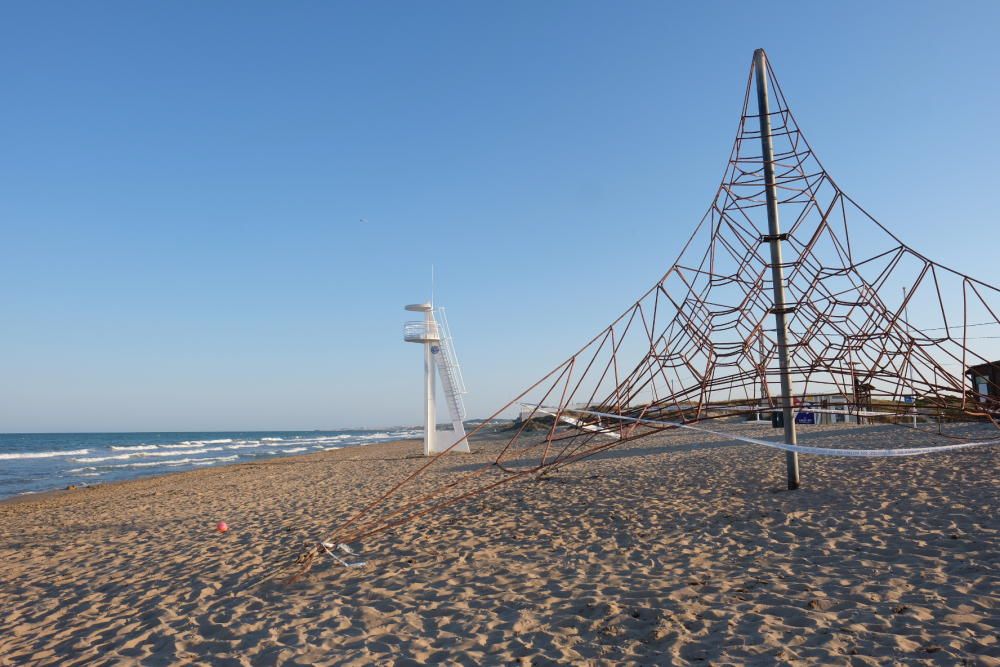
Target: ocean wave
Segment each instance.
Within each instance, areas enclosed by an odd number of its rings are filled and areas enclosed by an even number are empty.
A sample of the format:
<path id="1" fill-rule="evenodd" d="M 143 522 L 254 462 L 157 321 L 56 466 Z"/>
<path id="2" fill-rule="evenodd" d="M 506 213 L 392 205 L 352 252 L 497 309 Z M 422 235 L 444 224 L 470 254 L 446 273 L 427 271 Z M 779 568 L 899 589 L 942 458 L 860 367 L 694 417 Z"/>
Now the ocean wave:
<path id="1" fill-rule="evenodd" d="M 136 455 L 134 454 L 122 454 L 120 455 L 115 455 L 103 457 L 98 457 L 80 458 L 74 459 L 74 462 L 81 463 L 94 463 L 112 460 L 126 460 Z"/>
<path id="2" fill-rule="evenodd" d="M 296 446 L 304 444 L 311 444 L 331 442 L 336 442 L 352 438 L 358 436 L 344 435 L 340 435 L 336 436 L 301 437 L 292 439 L 284 442 L 285 446 Z M 272 442 L 270 446 L 283 446 Z"/>
<path id="3" fill-rule="evenodd" d="M 264 445 L 260 442 L 254 443 L 248 443 L 243 444 L 235 444 L 225 447 L 225 449 L 232 450 L 236 449 L 253 448 L 258 448 Z"/>
<path id="4" fill-rule="evenodd" d="M 285 438 L 277 437 L 265 437 L 260 439 L 263 442 L 268 442 L 283 441 L 284 439 Z"/>
<path id="5" fill-rule="evenodd" d="M 110 448 L 111 450 L 120 451 L 145 451 L 158 449 L 158 445 L 148 445 L 126 446 L 116 446 L 112 445 Z"/>
<path id="6" fill-rule="evenodd" d="M 298 452 L 307 451 L 308 447 L 299 447 L 295 448 L 287 449 L 280 450 L 284 453 L 296 453 Z"/>
<path id="7" fill-rule="evenodd" d="M 134 468 L 165 466 L 173 464 L 185 464 L 196 459 L 185 458 L 172 461 L 171 460 L 163 461 L 140 462 L 132 463 L 102 466 L 109 469 Z"/>
<path id="8" fill-rule="evenodd" d="M 384 432 L 379 432 L 375 433 L 356 436 L 360 440 L 364 440 L 385 439 L 402 437 L 402 434 L 392 434 Z"/>
<path id="9" fill-rule="evenodd" d="M 193 465 L 208 465 L 222 462 L 235 460 L 240 457 L 237 455 L 231 455 L 233 456 L 201 459 L 193 461 Z"/>
<path id="10" fill-rule="evenodd" d="M 105 466 L 108 468 L 139 468 L 160 466 L 161 467 L 175 467 L 185 465 L 207 465 L 213 463 L 238 459 L 238 454 L 226 457 L 188 458 L 159 461 L 139 462 Z"/>
<path id="11" fill-rule="evenodd" d="M 4 453 L 0 454 L 0 460 L 7 460 L 30 459 L 85 455 L 90 453 L 90 449 L 82 449 L 78 450 L 35 452 Z"/>
<path id="12" fill-rule="evenodd" d="M 132 458 L 161 457 L 176 456 L 183 456 L 206 453 L 217 451 L 222 451 L 222 448 L 200 448 L 181 451 L 157 452 L 150 452 L 146 451 L 100 457 L 80 458 L 74 459 L 75 462 L 82 463 L 96 463 L 111 460 L 126 460 Z"/>

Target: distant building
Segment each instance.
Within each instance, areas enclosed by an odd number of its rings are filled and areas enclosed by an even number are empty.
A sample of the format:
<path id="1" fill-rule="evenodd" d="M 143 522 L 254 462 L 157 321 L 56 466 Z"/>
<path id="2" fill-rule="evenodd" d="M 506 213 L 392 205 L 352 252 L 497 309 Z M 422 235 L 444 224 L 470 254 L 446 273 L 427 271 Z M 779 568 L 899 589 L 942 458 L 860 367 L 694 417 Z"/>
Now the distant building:
<path id="1" fill-rule="evenodd" d="M 853 404 L 852 398 L 839 393 L 813 394 L 794 398 L 794 409 L 796 424 L 818 424 L 822 425 L 846 423 L 854 424 L 859 423 L 859 417 L 855 414 L 860 408 Z M 750 419 L 765 420 L 771 418 L 772 426 L 779 428 L 783 426 L 783 416 L 781 412 L 769 407 L 761 406 L 761 412 L 753 414 Z M 869 409 L 862 405 L 860 409 Z"/>
<path id="2" fill-rule="evenodd" d="M 987 402 L 988 399 L 1000 399 L 1000 360 L 969 367 L 965 373 L 969 377 L 972 391 L 977 394 L 980 402 Z"/>

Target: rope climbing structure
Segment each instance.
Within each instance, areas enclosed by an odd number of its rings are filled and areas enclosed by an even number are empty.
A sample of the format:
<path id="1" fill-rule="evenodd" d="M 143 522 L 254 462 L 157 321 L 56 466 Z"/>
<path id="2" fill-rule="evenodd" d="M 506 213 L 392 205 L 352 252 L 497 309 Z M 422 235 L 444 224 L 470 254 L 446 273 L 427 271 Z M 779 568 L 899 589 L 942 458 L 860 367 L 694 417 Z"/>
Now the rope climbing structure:
<path id="1" fill-rule="evenodd" d="M 998 359 L 1000 296 L 996 287 L 941 265 L 907 245 L 845 194 L 819 161 L 795 119 L 765 54 L 758 50 L 748 76 L 738 128 L 725 175 L 708 210 L 662 278 L 582 348 L 496 412 L 495 417 L 522 405 L 522 420 L 489 463 L 461 471 L 414 493 L 413 484 L 449 452 L 429 460 L 336 527 L 327 545 L 355 542 L 519 479 L 561 466 L 666 429 L 682 428 L 720 434 L 710 421 L 780 413 L 786 434 L 782 442 L 737 436 L 736 440 L 783 449 L 792 455 L 894 456 L 922 454 L 988 444 L 998 440 L 944 443 L 933 448 L 869 450 L 805 447 L 795 444 L 795 411 L 809 404 L 813 413 L 855 421 L 881 421 L 917 429 L 961 420 L 998 424 L 997 375 L 974 376 L 972 369 Z M 798 463 L 789 458 L 789 486 L 798 485 Z M 306 567 L 322 548 L 308 550 L 298 562 Z"/>

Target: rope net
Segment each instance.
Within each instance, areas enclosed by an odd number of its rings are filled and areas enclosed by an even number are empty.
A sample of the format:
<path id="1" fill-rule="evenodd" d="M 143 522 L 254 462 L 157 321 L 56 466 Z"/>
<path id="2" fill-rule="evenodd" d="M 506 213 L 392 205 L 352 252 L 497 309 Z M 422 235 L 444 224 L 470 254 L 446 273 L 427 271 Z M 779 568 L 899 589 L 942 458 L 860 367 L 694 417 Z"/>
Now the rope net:
<path id="1" fill-rule="evenodd" d="M 998 288 L 936 263 L 904 243 L 841 190 L 820 163 L 802 133 L 768 63 L 775 178 L 782 234 L 791 396 L 781 396 L 773 302 L 760 122 L 751 96 L 755 69 L 748 76 L 738 130 L 724 177 L 707 212 L 664 276 L 591 341 L 490 417 L 522 405 L 522 420 L 492 462 L 450 475 L 418 493 L 402 493 L 448 452 L 430 460 L 335 529 L 330 543 L 354 542 L 524 477 L 563 466 L 628 441 L 679 426 L 717 433 L 703 426 L 706 421 L 775 410 L 789 404 L 812 402 L 816 411 L 850 415 L 852 419 L 927 424 L 975 420 L 996 424 L 998 388 L 987 357 L 1000 335 Z M 306 566 L 319 551 L 317 546 L 299 560 Z M 741 438 L 760 445 L 787 446 L 753 438 Z M 850 455 L 850 449 L 826 450 L 827 454 Z M 978 375 L 973 367 L 983 364 L 987 369 Z M 819 447 L 799 449 L 813 455 Z M 914 453 L 957 447 L 948 445 Z M 482 426 L 467 435 L 475 439 Z"/>

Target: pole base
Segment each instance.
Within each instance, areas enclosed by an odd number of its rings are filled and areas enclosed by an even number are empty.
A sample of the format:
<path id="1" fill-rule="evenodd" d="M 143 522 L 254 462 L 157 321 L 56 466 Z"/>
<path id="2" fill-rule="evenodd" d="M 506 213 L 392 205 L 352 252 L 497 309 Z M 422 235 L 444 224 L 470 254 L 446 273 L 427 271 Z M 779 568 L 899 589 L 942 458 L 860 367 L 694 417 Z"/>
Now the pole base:
<path id="1" fill-rule="evenodd" d="M 798 452 L 786 452 L 787 486 L 789 490 L 797 490 L 800 486 L 800 477 L 798 459 Z"/>

